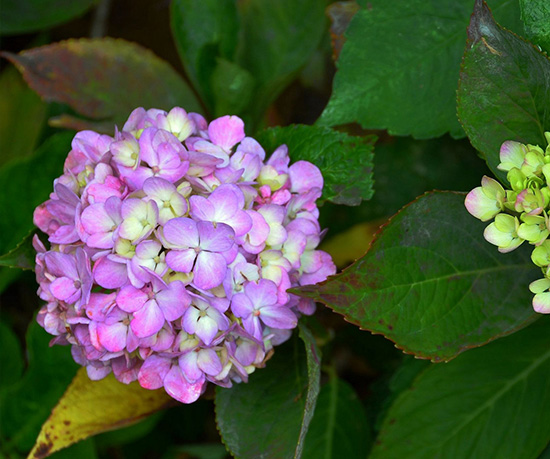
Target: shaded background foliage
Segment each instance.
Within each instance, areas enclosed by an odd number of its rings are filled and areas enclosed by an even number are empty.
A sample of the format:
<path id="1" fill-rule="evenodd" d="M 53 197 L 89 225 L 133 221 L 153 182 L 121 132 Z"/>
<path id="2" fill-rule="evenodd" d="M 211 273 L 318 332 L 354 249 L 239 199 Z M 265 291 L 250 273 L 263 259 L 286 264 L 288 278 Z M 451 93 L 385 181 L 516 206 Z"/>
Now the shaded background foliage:
<path id="1" fill-rule="evenodd" d="M 320 287 L 304 287 L 298 293 L 325 303 L 301 328 L 247 384 L 209 392 L 194 405 L 165 408 L 128 427 L 97 435 L 55 453 L 53 457 L 224 458 L 229 452 L 238 457 L 434 457 L 538 457 L 549 441 L 549 323 L 532 312 L 527 284 L 536 277 L 525 248 L 504 257 L 482 239 L 483 225 L 469 216 L 462 206 L 464 192 L 478 185 L 482 174 L 496 174 L 499 144 L 510 138 L 543 145 L 542 133 L 550 128 L 549 9 L 544 1 L 489 0 L 492 13 L 481 1 L 421 0 L 330 2 L 323 0 L 205 0 L 93 2 L 89 0 L 36 2 L 4 1 L 0 21 L 1 48 L 6 59 L 0 61 L 0 261 L 0 453 L 9 457 L 23 457 L 32 449 L 42 425 L 78 371 L 66 347 L 48 347 L 49 337 L 32 319 L 39 306 L 33 273 L 6 267 L 29 267 L 32 209 L 49 196 L 53 179 L 59 175 L 75 129 L 91 128 L 108 132 L 136 106 L 167 108 L 177 104 L 211 118 L 228 113 L 240 115 L 269 152 L 282 143 L 288 143 L 292 160 L 307 159 L 320 166 L 326 181 L 321 212 L 322 226 L 329 229 L 323 245 L 340 267 L 352 266 Z M 77 403 L 57 407 L 47 428 L 68 444 L 78 427 L 89 434 L 113 428 L 113 418 L 97 412 L 99 426 L 91 430 Z M 105 381 L 104 390 L 121 400 L 119 427 L 166 406 L 162 397 L 142 404 L 140 413 L 130 413 L 125 386 Z M 38 442 L 33 452 L 42 457 L 52 445 Z M 71 388 L 87 384 L 80 371 Z M 65 429 L 63 420 L 86 423 Z M 435 189 L 456 192 L 425 194 Z M 86 409 L 92 398 L 79 400 Z"/>

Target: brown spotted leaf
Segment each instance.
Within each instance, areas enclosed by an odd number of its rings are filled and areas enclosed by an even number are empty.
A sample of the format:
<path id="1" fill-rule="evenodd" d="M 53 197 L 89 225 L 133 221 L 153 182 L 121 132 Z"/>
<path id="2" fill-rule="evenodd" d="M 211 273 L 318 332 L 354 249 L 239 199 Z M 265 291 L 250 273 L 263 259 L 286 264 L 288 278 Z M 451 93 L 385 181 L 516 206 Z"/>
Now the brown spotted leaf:
<path id="1" fill-rule="evenodd" d="M 162 390 L 151 391 L 144 389 L 136 382 L 126 385 L 117 381 L 112 374 L 100 381 L 93 381 L 88 378 L 85 368 L 81 368 L 43 426 L 35 445 L 28 457 L 38 459 L 46 457 L 53 453 L 74 443 L 98 433 L 119 428 L 133 423 L 153 413 L 170 405 L 174 401 Z"/>
<path id="2" fill-rule="evenodd" d="M 502 254 L 482 237 L 485 225 L 469 215 L 464 206 L 464 193 L 435 192 L 424 195 L 395 215 L 376 237 L 367 254 L 339 275 L 331 277 L 322 285 L 301 287 L 293 292 L 322 302 L 361 328 L 383 334 L 406 352 L 437 361 L 451 359 L 463 351 L 511 333 L 533 321 L 536 317 L 531 306 L 531 294 L 528 288 L 529 283 L 541 275 L 530 259 L 530 247 L 524 246 L 509 254 Z"/>
<path id="3" fill-rule="evenodd" d="M 74 39 L 24 51 L 19 54 L 3 53 L 20 71 L 30 87 L 46 100 L 67 104 L 79 114 L 92 119 L 107 120 L 121 126 L 135 107 L 169 109 L 175 106 L 181 106 L 188 111 L 200 111 L 200 106 L 195 96 L 183 78 L 167 63 L 139 45 L 118 39 L 103 38 L 101 39 Z"/>

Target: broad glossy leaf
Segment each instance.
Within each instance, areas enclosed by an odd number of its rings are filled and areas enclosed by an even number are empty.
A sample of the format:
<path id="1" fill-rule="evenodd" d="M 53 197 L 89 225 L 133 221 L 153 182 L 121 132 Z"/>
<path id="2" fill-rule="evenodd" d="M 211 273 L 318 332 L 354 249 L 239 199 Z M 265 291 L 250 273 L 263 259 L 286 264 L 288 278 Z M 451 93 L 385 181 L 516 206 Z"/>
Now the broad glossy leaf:
<path id="1" fill-rule="evenodd" d="M 535 44 L 539 45 L 548 52 L 550 52 L 550 3 L 546 0 L 520 0 L 521 15 L 525 28 L 526 36 Z"/>
<path id="2" fill-rule="evenodd" d="M 386 129 L 393 135 L 411 135 L 417 138 L 437 137 L 449 131 L 453 137 L 462 137 L 464 133 L 456 117 L 456 103 L 455 96 L 461 57 L 464 49 L 465 29 L 472 10 L 473 1 L 439 0 L 369 0 L 354 17 L 346 33 L 346 40 L 337 64 L 338 69 L 333 86 L 333 94 L 319 122 L 324 125 L 339 125 L 356 121 L 368 129 Z M 506 18 L 519 17 L 517 5 L 509 0 L 495 0 L 490 3 Z"/>
<path id="3" fill-rule="evenodd" d="M 173 399 L 163 390 L 151 391 L 143 388 L 136 382 L 127 385 L 121 383 L 111 374 L 99 381 L 93 381 L 88 378 L 85 368 L 81 368 L 53 410 L 50 416 L 43 426 L 30 456 L 39 459 L 81 440 L 101 432 L 110 430 L 134 423 L 150 414 L 173 404 Z"/>
<path id="4" fill-rule="evenodd" d="M 529 247 L 524 247 L 507 254 L 501 254 L 483 238 L 484 224 L 472 217 L 464 208 L 464 194 L 448 192 L 434 192 L 421 197 L 394 216 L 374 240 L 367 254 L 341 273 L 316 286 L 305 286 L 295 290 L 297 294 L 309 297 L 324 303 L 349 321 L 375 333 L 382 333 L 407 353 L 434 360 L 450 360 L 461 352 L 515 331 L 536 319 L 531 303 L 532 296 L 528 288 L 529 283 L 540 276 L 540 271 L 531 263 Z"/>
<path id="5" fill-rule="evenodd" d="M 373 159 L 373 144 L 376 138 L 372 136 L 362 137 L 355 137 L 323 127 L 299 125 L 271 128 L 261 132 L 257 138 L 268 154 L 272 153 L 280 144 L 287 144 L 291 161 L 305 160 L 314 163 L 321 171 L 324 179 L 323 200 L 331 201 L 337 204 L 358 205 L 361 201 L 370 199 L 373 194 L 373 181 L 372 177 Z"/>
<path id="6" fill-rule="evenodd" d="M 334 377 L 326 384 L 322 388 L 318 398 L 314 416 L 308 431 L 302 457 L 304 459 L 330 459 L 340 457 L 348 459 L 366 459 L 372 439 L 364 407 L 351 386 L 344 381 Z"/>
<path id="7" fill-rule="evenodd" d="M 0 254 L 4 254 L 15 247 L 26 236 L 33 227 L 33 212 L 36 206 L 45 201 L 53 190 L 53 180 L 62 174 L 64 161 L 70 149 L 70 145 L 73 134 L 69 133 L 58 133 L 46 140 L 33 155 L 18 162 L 12 162 L 0 170 L 0 187 L 2 191 L 0 195 L 0 210 L 5 217 L 0 219 Z"/>
<path id="8" fill-rule="evenodd" d="M 36 252 L 32 244 L 32 240 L 34 233 L 31 233 L 22 240 L 16 247 L 0 257 L 0 266 L 30 270 L 33 270 L 35 266 L 35 258 Z"/>
<path id="9" fill-rule="evenodd" d="M 46 333 L 34 320 L 30 325 L 27 334 L 27 344 L 28 366 L 27 371 L 19 381 L 0 393 L 0 434 L 2 446 L 7 451 L 17 450 L 21 452 L 27 452 L 31 449 L 43 423 L 48 417 L 51 410 L 59 399 L 75 374 L 78 366 L 72 359 L 69 347 L 61 346 L 48 346 L 52 336 Z"/>
<path id="10" fill-rule="evenodd" d="M 549 318 L 543 317 L 535 324 L 513 335 L 462 355 L 448 364 L 431 365 L 416 378 L 411 387 L 403 392 L 394 402 L 386 417 L 370 457 L 376 459 L 399 457 L 414 458 L 431 458 L 435 457 L 459 459 L 482 458 L 536 458 L 550 440 L 550 388 L 548 377 L 550 370 L 550 327 Z"/>
<path id="11" fill-rule="evenodd" d="M 28 156 L 34 151 L 46 119 L 46 104 L 40 100 L 39 96 L 27 86 L 15 68 L 9 66 L 0 75 L 0 166 L 11 160 Z"/>
<path id="12" fill-rule="evenodd" d="M 19 54 L 3 53 L 6 57 L 15 64 L 31 87 L 46 100 L 60 102 L 66 104 L 83 116 L 119 124 L 120 128 L 133 109 L 142 106 L 146 108 L 158 108 L 168 110 L 175 106 L 180 106 L 189 111 L 200 111 L 200 107 L 194 95 L 182 77 L 167 63 L 142 46 L 119 39 L 103 38 L 101 39 L 73 39 L 25 51 Z"/>
<path id="13" fill-rule="evenodd" d="M 202 0 L 198 2 L 194 0 L 172 0 L 171 5 L 171 28 L 180 57 L 191 80 L 210 110 L 214 111 L 215 105 L 221 101 L 214 95 L 211 83 L 212 77 L 217 66 L 217 59 L 221 58 L 230 62 L 234 60 L 238 41 L 238 22 L 237 11 L 234 0 Z"/>
<path id="14" fill-rule="evenodd" d="M 96 3 L 96 0 L 2 0 L 2 20 L 0 23 L 0 34 L 4 35 L 13 34 L 20 34 L 33 32 L 54 26 L 70 20 L 83 14 L 92 6 Z"/>
<path id="15" fill-rule="evenodd" d="M 458 115 L 473 146 L 481 152 L 491 169 L 500 180 L 505 180 L 506 173 L 498 170 L 500 145 L 507 140 L 511 140 L 545 146 L 544 131 L 550 129 L 550 60 L 534 46 L 499 26 L 494 20 L 486 4 L 478 0 L 468 30 L 468 39 L 463 61 L 458 92 Z"/>
<path id="16" fill-rule="evenodd" d="M 212 74 L 212 91 L 215 102 L 215 106 L 214 117 L 224 116 L 229 113 L 236 114 L 245 114 L 251 102 L 255 83 L 254 79 L 250 73 L 238 65 L 227 60 L 219 58 Z"/>
<path id="17" fill-rule="evenodd" d="M 420 141 L 407 137 L 384 139 L 377 143 L 375 148 L 373 177 L 376 191 L 372 199 L 365 201 L 358 207 L 350 208 L 329 203 L 324 205 L 320 215 L 321 227 L 330 229 L 326 239 L 338 232 L 347 230 L 352 224 L 383 218 L 387 219 L 423 193 L 436 189 L 447 190 L 468 191 L 478 186 L 483 175 L 491 175 L 490 171 L 467 139 L 455 140 L 446 135 L 440 138 Z M 362 255 L 364 251 L 355 253 L 355 258 Z"/>
<path id="18" fill-rule="evenodd" d="M 324 12 L 326 4 L 325 0 L 279 0 L 275 1 L 253 0 L 239 1 L 239 14 L 242 36 L 236 62 L 251 73 L 257 82 L 258 86 L 253 108 L 256 116 L 261 116 L 268 106 L 290 82 L 300 68 L 306 64 L 309 58 L 318 46 L 327 26 Z"/>
<path id="19" fill-rule="evenodd" d="M 232 454 L 240 458 L 276 458 L 281 459 L 298 457 L 303 446 L 303 436 L 307 430 L 306 418 L 312 414 L 307 412 L 314 409 L 309 394 L 319 383 L 308 379 L 308 363 L 303 344 L 296 339 L 292 339 L 276 349 L 273 358 L 267 362 L 265 368 L 256 370 L 251 376 L 248 383 L 235 385 L 230 389 L 216 389 L 216 420 L 223 442 Z"/>

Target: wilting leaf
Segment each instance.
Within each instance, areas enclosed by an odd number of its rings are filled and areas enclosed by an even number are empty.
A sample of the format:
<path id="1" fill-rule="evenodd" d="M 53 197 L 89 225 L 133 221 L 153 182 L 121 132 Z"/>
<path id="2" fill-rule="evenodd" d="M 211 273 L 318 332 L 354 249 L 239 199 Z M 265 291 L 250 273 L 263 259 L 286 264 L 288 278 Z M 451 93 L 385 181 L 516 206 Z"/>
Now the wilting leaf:
<path id="1" fill-rule="evenodd" d="M 35 445 L 29 456 L 37 459 L 46 457 L 52 453 L 98 433 L 114 429 L 131 424 L 154 412 L 164 408 L 172 404 L 173 400 L 164 390 L 151 391 L 144 389 L 136 382 L 126 385 L 117 381 L 112 374 L 99 381 L 93 381 L 88 378 L 85 368 L 81 368 L 61 398 L 42 428 Z"/>

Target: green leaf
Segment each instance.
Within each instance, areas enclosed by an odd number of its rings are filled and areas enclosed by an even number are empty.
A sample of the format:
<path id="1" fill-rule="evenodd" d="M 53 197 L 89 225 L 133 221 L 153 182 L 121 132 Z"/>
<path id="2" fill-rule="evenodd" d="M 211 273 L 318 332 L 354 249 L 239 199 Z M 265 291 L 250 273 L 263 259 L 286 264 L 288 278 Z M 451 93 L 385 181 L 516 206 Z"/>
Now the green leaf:
<path id="1" fill-rule="evenodd" d="M 22 240 L 16 247 L 0 257 L 0 266 L 5 266 L 11 268 L 17 268 L 29 270 L 33 270 L 35 266 L 35 260 L 36 252 L 32 244 L 32 240 L 35 232 L 32 232 Z"/>
<path id="2" fill-rule="evenodd" d="M 30 155 L 34 151 L 45 121 L 47 105 L 40 100 L 36 93 L 27 86 L 15 68 L 9 66 L 0 75 L 0 153 L 0 166 L 15 158 L 22 158 Z"/>
<path id="3" fill-rule="evenodd" d="M 456 104 L 455 95 L 461 57 L 464 48 L 465 32 L 473 1 L 437 0 L 372 0 L 354 16 L 346 34 L 346 40 L 337 63 L 338 68 L 333 85 L 333 94 L 319 121 L 323 125 L 337 125 L 356 122 L 369 129 L 386 129 L 393 135 L 411 135 L 417 138 L 437 137 L 449 131 L 453 137 L 462 137 L 464 133 L 456 117 Z M 495 0 L 490 3 L 500 10 L 503 17 L 512 18 L 518 15 L 518 6 L 508 0 Z"/>
<path id="4" fill-rule="evenodd" d="M 189 111 L 200 111 L 200 107 L 194 95 L 182 77 L 167 63 L 143 47 L 120 39 L 104 38 L 100 39 L 73 39 L 21 52 L 17 55 L 9 53 L 3 53 L 20 70 L 28 84 L 46 100 L 60 102 L 66 104 L 83 116 L 104 121 L 108 121 L 121 127 L 132 110 L 140 106 L 168 110 L 175 106 L 180 106 Z M 114 128 L 108 133 L 113 134 Z"/>
<path id="5" fill-rule="evenodd" d="M 254 87 L 254 79 L 250 73 L 234 63 L 228 61 L 224 59 L 218 58 L 217 63 L 212 75 L 212 91 L 215 102 L 215 107 L 214 116 L 217 117 L 230 113 L 241 114 L 245 113 L 251 101 Z"/>
<path id="6" fill-rule="evenodd" d="M 344 381 L 334 377 L 331 381 L 322 387 L 317 403 L 314 416 L 308 431 L 302 457 L 304 459 L 330 459 L 340 457 L 348 459 L 361 459 L 367 457 L 371 441 L 371 436 L 364 408 L 352 387 Z"/>
<path id="7" fill-rule="evenodd" d="M 69 151 L 73 133 L 58 133 L 46 140 L 38 149 L 34 155 L 17 162 L 12 162 L 0 170 L 0 187 L 3 191 L 0 195 L 0 209 L 5 218 L 0 219 L 0 254 L 4 254 L 12 249 L 26 236 L 33 227 L 33 212 L 35 207 L 45 201 L 53 190 L 53 180 L 62 174 L 64 161 Z"/>
<path id="8" fill-rule="evenodd" d="M 106 378 L 96 381 L 89 380 L 86 368 L 80 368 L 75 377 L 52 411 L 49 417 L 42 427 L 35 444 L 30 454 L 34 459 L 41 459 L 76 442 L 96 434 L 132 424 L 157 411 L 172 405 L 174 401 L 163 389 L 149 390 L 142 388 L 136 380 L 130 384 L 124 384 L 116 380 L 113 374 L 109 374 Z"/>
<path id="9" fill-rule="evenodd" d="M 463 61 L 458 92 L 458 115 L 473 146 L 481 152 L 491 169 L 500 180 L 505 180 L 506 173 L 495 169 L 500 162 L 499 153 L 501 145 L 506 139 L 537 145 L 546 146 L 544 131 L 550 129 L 550 60 L 531 44 L 499 26 L 494 20 L 488 7 L 482 1 L 477 0 L 468 31 L 468 39 Z"/>
<path id="10" fill-rule="evenodd" d="M 83 14 L 95 4 L 97 0 L 3 0 L 2 5 L 2 20 L 0 23 L 0 35 L 22 34 L 33 32 L 48 28 L 66 22 Z"/>
<path id="11" fill-rule="evenodd" d="M 550 4 L 545 0 L 520 0 L 521 15 L 525 28 L 526 35 L 531 41 L 540 46 L 548 52 L 550 52 Z"/>
<path id="12" fill-rule="evenodd" d="M 258 85 L 255 97 L 252 115 L 254 119 L 259 119 L 270 104 L 292 80 L 296 74 L 307 62 L 318 46 L 327 28 L 327 22 L 324 12 L 326 4 L 325 0 L 279 0 L 275 1 L 253 0 L 246 0 L 238 3 L 242 37 L 239 44 L 236 62 L 254 77 Z"/>
<path id="13" fill-rule="evenodd" d="M 259 133 L 257 139 L 267 152 L 271 154 L 280 144 L 287 144 L 291 161 L 305 160 L 313 163 L 320 169 L 324 179 L 323 200 L 331 201 L 337 204 L 358 205 L 361 201 L 370 199 L 373 194 L 373 181 L 372 177 L 374 136 L 356 137 L 324 127 L 293 125 L 294 126 L 270 128 Z"/>
<path id="14" fill-rule="evenodd" d="M 0 352 L 0 391 L 17 382 L 20 378 L 23 372 L 23 358 L 20 344 L 18 339 L 14 332 L 4 323 L 0 321 L 0 348 L 3 352 Z"/>
<path id="15" fill-rule="evenodd" d="M 411 387 L 397 398 L 387 415 L 370 457 L 374 459 L 395 457 L 418 458 L 448 457 L 453 459 L 488 458 L 536 458 L 550 440 L 550 393 L 548 389 L 548 375 L 550 371 L 550 346 L 549 319 L 544 317 L 531 326 L 514 335 L 462 355 L 454 361 L 444 365 L 431 365 L 417 377 Z"/>
<path id="16" fill-rule="evenodd" d="M 97 459 L 98 457 L 95 444 L 94 439 L 89 439 L 75 444 L 68 448 L 55 453 L 48 457 L 52 459 Z"/>
<path id="17" fill-rule="evenodd" d="M 437 361 L 451 359 L 464 350 L 478 346 L 523 327 L 537 318 L 531 306 L 532 296 L 528 288 L 529 283 L 540 276 L 540 271 L 531 263 L 529 247 L 523 247 L 511 253 L 501 254 L 483 238 L 484 224 L 475 219 L 464 209 L 464 194 L 445 192 L 435 192 L 424 195 L 395 215 L 374 240 L 367 254 L 342 273 L 317 286 L 304 286 L 292 292 L 322 302 L 362 328 L 383 334 L 406 352 Z"/>
<path id="18" fill-rule="evenodd" d="M 251 375 L 248 383 L 236 384 L 230 389 L 217 388 L 215 401 L 217 426 L 223 441 L 232 454 L 240 458 L 274 457 L 282 459 L 298 457 L 303 446 L 303 437 L 307 429 L 307 422 L 315 405 L 310 396 L 318 385 L 318 378 L 308 379 L 308 373 L 311 371 L 313 352 L 306 348 L 310 354 L 309 360 L 302 344 L 296 339 L 292 339 L 276 349 L 274 357 L 268 361 L 264 369 L 259 369 Z"/>
<path id="19" fill-rule="evenodd" d="M 30 451 L 43 423 L 73 377 L 78 366 L 73 360 L 71 356 L 70 348 L 63 346 L 48 346 L 52 336 L 47 334 L 34 320 L 30 325 L 27 334 L 27 349 L 29 361 L 28 369 L 21 380 L 4 391 L 0 392 L 0 435 L 3 446 L 6 450 Z"/>
<path id="20" fill-rule="evenodd" d="M 418 141 L 409 137 L 393 138 L 389 141 L 380 141 L 375 145 L 374 166 L 374 180 L 376 191 L 371 199 L 362 203 L 359 207 L 351 208 L 330 204 L 324 205 L 320 215 L 321 228 L 330 228 L 327 238 L 338 232 L 347 230 L 354 223 L 370 222 L 379 218 L 388 218 L 414 199 L 427 191 L 435 190 L 447 190 L 468 191 L 480 185 L 480 178 L 484 175 L 490 175 L 490 171 L 466 138 L 458 141 L 447 135 L 436 139 Z M 356 253 L 354 259 L 365 252 Z"/>
<path id="21" fill-rule="evenodd" d="M 171 0 L 171 28 L 178 51 L 186 71 L 194 85 L 200 93 L 210 111 L 214 112 L 216 103 L 224 101 L 218 97 L 226 98 L 223 94 L 214 94 L 211 84 L 212 77 L 218 65 L 217 59 L 221 58 L 229 62 L 234 61 L 238 39 L 238 21 L 237 12 L 234 0 L 203 0 L 199 2 L 192 0 Z"/>

